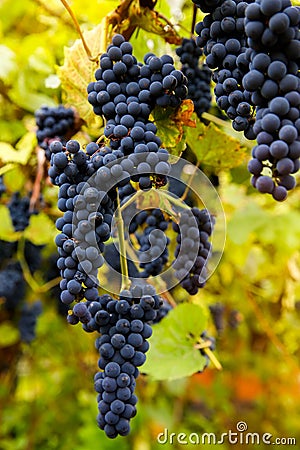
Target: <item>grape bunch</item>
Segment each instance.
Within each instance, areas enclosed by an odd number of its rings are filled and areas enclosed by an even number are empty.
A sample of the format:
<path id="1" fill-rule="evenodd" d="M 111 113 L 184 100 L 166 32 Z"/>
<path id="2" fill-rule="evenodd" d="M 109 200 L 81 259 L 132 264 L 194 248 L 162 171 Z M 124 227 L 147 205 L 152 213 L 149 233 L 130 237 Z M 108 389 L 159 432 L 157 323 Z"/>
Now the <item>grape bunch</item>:
<path id="1" fill-rule="evenodd" d="M 42 305 L 40 301 L 37 301 L 31 304 L 25 303 L 22 306 L 20 313 L 20 318 L 18 324 L 21 340 L 26 343 L 31 343 L 35 339 L 36 335 L 36 328 L 37 320 L 38 316 L 42 313 Z"/>
<path id="2" fill-rule="evenodd" d="M 96 331 L 101 334 L 96 341 L 96 347 L 100 354 L 98 365 L 101 370 L 95 376 L 95 389 L 98 394 L 98 405 L 99 413 L 97 418 L 98 426 L 103 429 L 108 437 L 114 438 L 118 435 L 126 436 L 130 430 L 129 420 L 135 416 L 137 399 L 134 393 L 137 378 L 139 374 L 138 367 L 142 366 L 146 359 L 145 353 L 150 349 L 147 340 L 152 335 L 152 330 L 149 324 L 155 320 L 162 302 L 159 296 L 157 296 L 153 287 L 146 284 L 133 284 L 129 290 L 124 290 L 120 292 L 119 300 L 113 299 L 109 294 L 104 294 L 93 301 L 81 302 L 75 305 L 72 313 L 69 317 L 69 323 L 74 324 L 81 322 L 85 331 Z"/>
<path id="3" fill-rule="evenodd" d="M 115 35 L 107 49 L 107 53 L 102 54 L 100 60 L 100 68 L 95 71 L 96 82 L 90 82 L 87 88 L 88 100 L 93 107 L 95 114 L 104 116 L 106 120 L 104 134 L 110 141 L 111 149 L 120 151 L 125 156 L 135 153 L 137 154 L 162 151 L 160 138 L 156 134 L 158 129 L 149 119 L 150 113 L 156 105 L 163 107 L 178 107 L 187 94 L 187 80 L 181 71 L 175 69 L 172 58 L 164 54 L 160 59 L 150 52 L 144 56 L 144 64 L 139 64 L 132 54 L 132 45 L 120 35 Z M 143 179 L 142 184 L 145 189 L 151 186 L 149 180 Z"/>
<path id="4" fill-rule="evenodd" d="M 158 311 L 157 312 L 156 318 L 152 321 L 154 325 L 155 324 L 161 322 L 161 320 L 163 320 L 173 308 L 164 298 L 162 301 L 162 303 Z"/>
<path id="5" fill-rule="evenodd" d="M 22 198 L 19 192 L 15 192 L 12 196 L 8 204 L 8 207 L 12 221 L 15 231 L 22 231 L 26 229 L 29 224 L 29 220 L 32 213 L 29 211 L 30 201 L 29 197 L 26 196 Z"/>
<path id="6" fill-rule="evenodd" d="M 18 252 L 19 248 L 17 240 L 13 241 L 0 240 L 0 309 L 1 317 L 9 320 L 11 323 L 19 328 L 21 341 L 28 343 L 34 339 L 35 335 L 36 320 L 38 315 L 37 311 L 37 307 L 25 304 L 26 285 L 21 265 L 18 259 Z M 15 192 L 11 196 L 6 205 L 10 215 L 15 232 L 21 232 L 25 230 L 29 224 L 30 216 L 38 211 L 30 211 L 30 198 L 27 196 L 21 197 L 20 192 Z M 32 275 L 39 268 L 41 261 L 41 251 L 44 246 L 38 246 L 34 244 L 25 238 L 22 248 L 24 261 Z M 3 184 L 2 192 L 6 191 L 5 185 Z M 0 176 L 0 181 L 3 182 L 3 178 Z M 2 307 L 4 313 L 2 316 Z"/>
<path id="7" fill-rule="evenodd" d="M 135 234 L 139 244 L 139 255 L 140 267 L 144 269 L 142 273 L 140 273 L 140 277 L 147 278 L 152 275 L 152 276 L 159 275 L 163 270 L 164 265 L 167 263 L 169 255 L 168 247 L 170 240 L 164 233 L 167 229 L 169 224 L 169 220 L 166 220 L 160 208 L 140 211 L 131 223 L 129 228 L 131 232 Z M 145 225 L 141 233 L 138 233 L 138 227 L 142 227 L 140 226 Z"/>
<path id="8" fill-rule="evenodd" d="M 67 136 L 74 134 L 75 116 L 74 109 L 70 108 L 65 108 L 62 104 L 57 107 L 52 107 L 44 106 L 37 110 L 35 114 L 37 129 L 36 134 L 39 146 L 45 150 L 46 159 L 50 160 L 50 156 L 49 145 L 53 139 L 57 140 L 61 140 L 65 143 Z"/>
<path id="9" fill-rule="evenodd" d="M 233 128 L 237 131 L 244 131 L 245 136 L 249 139 L 256 139 L 253 131 L 254 117 L 254 109 L 252 104 L 250 92 L 244 88 L 242 81 L 244 76 L 249 71 L 249 62 L 247 57 L 248 53 L 244 22 L 245 18 L 245 11 L 248 6 L 253 0 L 242 1 L 238 0 L 226 0 L 221 2 L 218 2 L 219 6 L 213 8 L 208 15 L 204 17 L 203 21 L 198 23 L 195 29 L 198 35 L 196 43 L 203 51 L 206 57 L 206 63 L 209 68 L 213 69 L 212 79 L 216 84 L 214 90 L 219 108 L 224 111 L 231 120 Z"/>
<path id="10" fill-rule="evenodd" d="M 52 182 L 60 186 L 59 191 L 58 207 L 65 214 L 55 222 L 57 227 L 61 233 L 56 236 L 56 243 L 60 257 L 57 263 L 63 278 L 61 285 L 62 290 L 61 298 L 64 303 L 69 304 L 76 300 L 81 300 L 85 295 L 87 299 L 97 295 L 97 271 L 103 264 L 104 243 L 110 238 L 112 218 L 116 207 L 117 188 L 127 186 L 131 181 L 139 181 L 140 190 L 152 185 L 153 177 L 164 176 L 169 172 L 168 153 L 161 148 L 157 153 L 151 152 L 139 154 L 134 153 L 125 158 L 119 158 L 123 155 L 120 150 L 113 150 L 109 147 L 99 148 L 97 144 L 88 144 L 84 153 L 77 141 L 68 141 L 65 148 L 58 140 L 50 144 L 52 154 L 49 172 Z M 99 149 L 92 153 L 97 148 Z"/>
<path id="11" fill-rule="evenodd" d="M 248 168 L 252 176 L 252 184 L 259 192 L 271 194 L 276 201 L 283 201 L 287 196 L 287 191 L 293 189 L 295 185 L 295 178 L 291 175 L 299 171 L 300 141 L 299 137 L 300 127 L 300 82 L 299 78 L 300 46 L 300 34 L 299 30 L 300 18 L 300 8 L 292 6 L 290 0 L 262 0 L 249 6 L 246 10 L 245 32 L 248 38 L 250 69 L 243 79 L 243 85 L 251 94 L 251 99 L 256 108 L 256 122 L 253 128 L 257 138 L 257 143 L 252 152 L 253 159 L 249 163 Z"/>
<path id="12" fill-rule="evenodd" d="M 120 259 L 120 253 L 117 247 L 113 243 L 111 244 L 106 244 L 104 249 L 104 253 L 103 256 L 105 261 L 108 265 L 110 267 L 120 274 L 122 273 Z M 140 277 L 140 273 L 134 262 L 131 259 L 127 258 L 126 259 L 128 270 L 128 276 L 131 278 L 138 278 Z"/>
<path id="13" fill-rule="evenodd" d="M 176 259 L 173 264 L 175 271 L 175 277 L 179 280 L 182 287 L 191 295 L 195 295 L 199 289 L 205 286 L 207 274 L 206 266 L 212 250 L 209 240 L 213 230 L 214 219 L 206 209 L 200 210 L 194 206 L 190 211 L 181 211 L 179 223 L 173 223 L 173 228 L 177 235 L 177 240 L 178 244 L 175 251 L 175 255 Z"/>
<path id="14" fill-rule="evenodd" d="M 194 104 L 194 109 L 198 117 L 201 118 L 202 113 L 208 111 L 210 107 L 211 101 L 210 80 L 211 82 L 211 70 L 204 63 L 201 67 L 199 64 L 199 59 L 202 54 L 202 50 L 196 44 L 194 39 L 188 39 L 184 38 L 180 47 L 176 48 L 176 54 L 180 57 L 180 61 L 182 65 L 181 70 L 188 80 L 188 93 L 187 98 L 192 100 Z"/>
<path id="15" fill-rule="evenodd" d="M 220 303 L 216 303 L 209 306 L 210 313 L 215 327 L 218 333 L 221 334 L 225 328 L 224 319 L 225 308 L 224 304 Z"/>

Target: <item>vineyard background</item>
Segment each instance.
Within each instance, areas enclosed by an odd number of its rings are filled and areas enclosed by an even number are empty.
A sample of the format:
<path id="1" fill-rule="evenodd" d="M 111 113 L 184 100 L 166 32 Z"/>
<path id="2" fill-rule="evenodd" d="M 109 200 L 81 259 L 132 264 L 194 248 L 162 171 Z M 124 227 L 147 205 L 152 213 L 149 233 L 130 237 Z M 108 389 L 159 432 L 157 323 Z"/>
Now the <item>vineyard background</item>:
<path id="1" fill-rule="evenodd" d="M 242 134 L 231 131 L 229 122 L 224 122 L 223 133 L 212 142 L 208 134 L 201 152 L 208 155 L 203 168 L 207 174 L 216 173 L 220 183 L 218 190 L 227 219 L 227 238 L 223 256 L 217 270 L 196 298 L 209 311 L 209 306 L 218 303 L 224 306 L 223 330 L 218 334 L 210 318 L 208 332 L 217 338 L 217 356 L 224 369 L 218 373 L 211 364 L 204 373 L 173 381 L 153 381 L 147 376 L 140 377 L 137 389 L 139 399 L 137 416 L 132 422 L 132 431 L 129 437 L 110 441 L 96 427 L 97 406 L 92 382 L 97 358 L 93 337 L 82 332 L 79 327 L 70 327 L 59 313 L 57 297 L 52 289 L 44 293 L 31 283 L 27 283 L 26 297 L 29 302 L 41 299 L 44 309 L 38 320 L 37 337 L 30 345 L 22 343 L 15 325 L 6 319 L 0 321 L 0 450 L 57 449 L 61 450 L 112 449 L 121 444 L 123 450 L 154 450 L 161 447 L 156 441 L 157 434 L 167 428 L 171 431 L 220 434 L 230 429 L 235 430 L 237 421 L 247 421 L 249 431 L 299 439 L 300 387 L 299 353 L 300 305 L 300 216 L 299 187 L 290 193 L 286 203 L 276 203 L 270 198 L 256 192 L 250 185 L 247 164 L 251 151 Z M 0 174 L 5 172 L 4 179 L 8 191 L 0 200 L 0 239 L 14 240 L 19 237 L 11 231 L 3 206 L 11 194 L 17 190 L 25 194 L 32 188 L 36 173 L 38 157 L 36 146 L 34 111 L 42 105 L 54 106 L 65 100 L 56 69 L 64 64 L 64 46 L 70 47 L 78 37 L 70 17 L 59 1 L 28 0 L 11 2 L 2 0 L 0 7 L 0 103 Z M 38 245 L 43 245 L 43 263 L 35 276 L 40 286 L 48 280 L 49 262 L 55 251 L 54 239 L 55 233 L 54 220 L 60 214 L 56 206 L 57 188 L 45 183 L 43 193 L 46 206 L 32 221 L 26 236 Z M 88 2 L 73 0 L 72 8 L 83 30 L 92 30 L 119 3 L 111 0 Z M 149 31 L 140 30 L 131 37 L 135 55 L 139 61 L 148 50 L 160 55 L 167 53 L 175 55 L 175 47 Z M 188 37 L 192 19 L 191 2 L 171 6 L 164 0 L 158 2 L 155 9 L 181 25 L 177 30 L 180 36 Z M 83 144 L 98 137 L 101 123 L 93 120 L 75 136 Z M 178 290 L 175 300 L 182 301 L 187 295 Z M 74 90 L 73 101 L 82 102 L 82 98 Z M 213 103 L 210 114 L 220 117 Z M 181 448 L 181 446 L 165 444 L 163 448 Z M 172 139 L 164 127 L 165 140 Z"/>

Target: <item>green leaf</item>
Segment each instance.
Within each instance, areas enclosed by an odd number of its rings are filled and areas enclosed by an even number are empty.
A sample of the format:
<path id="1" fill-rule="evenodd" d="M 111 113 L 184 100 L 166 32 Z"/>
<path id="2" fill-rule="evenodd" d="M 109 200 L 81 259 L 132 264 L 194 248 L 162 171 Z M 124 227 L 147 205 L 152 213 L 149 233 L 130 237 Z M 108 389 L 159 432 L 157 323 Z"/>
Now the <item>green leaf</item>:
<path id="1" fill-rule="evenodd" d="M 2 174 L 2 169 L 5 174 L 4 182 L 8 190 L 9 191 L 13 192 L 22 190 L 23 187 L 26 181 L 26 177 L 23 170 L 22 171 L 22 166 L 10 163 L 2 167 L 0 170 L 0 174 Z"/>
<path id="2" fill-rule="evenodd" d="M 246 148 L 241 146 L 240 141 L 230 136 L 212 123 L 210 123 L 207 127 L 197 119 L 197 124 L 196 128 L 189 128 L 187 131 L 187 143 L 201 163 L 211 167 L 217 171 L 222 170 L 227 170 L 241 165 L 244 161 L 248 152 Z"/>
<path id="3" fill-rule="evenodd" d="M 206 363 L 206 359 L 195 346 L 206 327 L 207 319 L 207 311 L 201 306 L 194 304 L 181 304 L 175 308 L 158 324 L 153 327 L 153 334 L 150 340 L 150 348 L 146 362 L 141 370 L 157 380 L 170 380 L 189 376 L 198 371 L 202 371 Z"/>
<path id="4" fill-rule="evenodd" d="M 41 107 L 41 106 L 46 104 L 47 106 L 52 107 L 56 106 L 56 102 L 50 97 L 42 93 L 33 92 L 33 87 L 29 85 L 31 81 L 29 77 L 30 75 L 33 76 L 33 72 L 29 70 L 20 73 L 16 82 L 13 87 L 9 92 L 9 96 L 11 100 L 22 108 L 28 111 L 33 112 Z"/>
<path id="5" fill-rule="evenodd" d="M 24 237 L 36 245 L 42 245 L 47 244 L 53 241 L 56 235 L 56 229 L 54 224 L 48 216 L 44 213 L 40 213 L 37 215 L 33 215 L 30 217 L 30 221 L 29 225 L 24 232 Z"/>
<path id="6" fill-rule="evenodd" d="M 275 215 L 276 214 L 269 214 L 264 223 L 260 222 L 257 228 L 257 235 L 263 243 L 270 244 L 279 248 L 281 253 L 287 252 L 292 254 L 299 245 L 300 231 L 299 227 L 300 219 L 300 215 L 298 211 L 290 211 L 287 213 Z M 293 232 L 287 232 L 287 230 L 293 230 Z"/>
<path id="7" fill-rule="evenodd" d="M 249 238 L 250 234 L 256 231 L 261 227 L 263 227 L 269 222 L 270 218 L 264 210 L 254 203 L 248 202 L 247 206 L 235 211 L 230 220 L 228 224 L 227 233 L 228 237 L 236 244 L 240 245 L 245 243 Z M 269 228 L 267 225 L 267 229 L 269 233 Z"/>
<path id="8" fill-rule="evenodd" d="M 174 108 L 166 108 L 156 107 L 152 113 L 155 122 L 158 128 L 158 134 L 162 141 L 162 146 L 166 148 L 173 155 L 180 156 L 187 146 L 184 138 L 184 134 L 187 128 L 196 126 L 196 122 L 192 118 L 194 106 L 191 100 L 184 100 L 178 109 L 174 112 Z"/>
<path id="9" fill-rule="evenodd" d="M 98 66 L 97 62 L 90 61 L 85 51 L 81 40 L 77 39 L 71 48 L 65 48 L 64 55 L 65 57 L 63 66 L 57 68 L 57 72 L 62 84 L 62 88 L 64 92 L 64 102 L 71 105 L 76 105 L 76 108 L 81 118 L 86 121 L 88 125 L 93 125 L 95 118 L 92 107 L 87 100 L 87 92 L 86 90 L 89 83 L 95 80 L 94 73 Z M 100 51 L 101 34 L 104 26 L 100 24 L 92 30 L 84 33 L 85 40 L 93 56 L 99 55 Z"/>
<path id="10" fill-rule="evenodd" d="M 17 240 L 20 234 L 20 233 L 15 232 L 14 229 L 10 215 L 8 208 L 4 205 L 0 205 L 0 239 L 7 241 L 13 241 Z"/>
<path id="11" fill-rule="evenodd" d="M 0 323 L 0 347 L 5 347 L 10 346 L 16 343 L 20 340 L 20 337 L 18 329 L 11 323 L 8 321 Z"/>

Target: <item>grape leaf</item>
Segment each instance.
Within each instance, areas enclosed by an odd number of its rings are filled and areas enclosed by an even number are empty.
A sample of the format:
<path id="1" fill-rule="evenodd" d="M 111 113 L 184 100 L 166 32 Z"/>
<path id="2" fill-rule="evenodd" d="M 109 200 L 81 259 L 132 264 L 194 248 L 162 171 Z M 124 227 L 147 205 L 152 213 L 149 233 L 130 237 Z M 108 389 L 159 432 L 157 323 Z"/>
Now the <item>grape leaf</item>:
<path id="1" fill-rule="evenodd" d="M 4 163 L 18 163 L 24 165 L 26 165 L 29 159 L 32 152 L 35 148 L 36 142 L 36 137 L 34 132 L 28 132 L 22 137 L 16 145 L 16 151 L 13 146 L 5 142 L 0 142 L 0 160 Z"/>
<path id="2" fill-rule="evenodd" d="M 260 227 L 268 224 L 269 219 L 268 215 L 264 210 L 254 203 L 248 202 L 246 206 L 235 211 L 231 217 L 228 223 L 227 233 L 231 241 L 238 245 L 246 243 L 251 233 L 257 232 Z"/>
<path id="3" fill-rule="evenodd" d="M 198 371 L 202 371 L 206 363 L 206 359 L 195 346 L 200 336 L 206 327 L 207 319 L 207 311 L 201 306 L 194 304 L 181 304 L 175 308 L 157 325 L 153 326 L 153 334 L 150 340 L 150 349 L 145 363 L 142 368 L 142 371 L 157 380 L 170 380 L 189 376 Z"/>
<path id="4" fill-rule="evenodd" d="M 75 106 L 80 116 L 88 125 L 92 126 L 95 121 L 95 116 L 92 107 L 87 100 L 87 85 L 91 82 L 95 80 L 94 73 L 98 66 L 97 62 L 90 61 L 86 53 L 81 40 L 77 39 L 73 45 L 69 48 L 65 47 L 64 54 L 65 57 L 63 66 L 57 67 L 57 73 L 61 81 L 63 92 L 64 103 Z M 100 51 L 101 34 L 104 26 L 100 24 L 92 30 L 83 33 L 87 44 L 93 56 L 99 55 Z"/>
<path id="5" fill-rule="evenodd" d="M 52 243 L 56 235 L 56 229 L 54 224 L 48 216 L 44 213 L 40 213 L 37 215 L 33 215 L 30 217 L 30 221 L 29 225 L 24 232 L 24 236 L 35 245 L 42 245 Z"/>
<path id="6" fill-rule="evenodd" d="M 8 208 L 4 205 L 0 205 L 0 239 L 7 241 L 13 241 L 17 240 L 20 234 L 20 233 L 15 232 L 14 229 L 10 215 Z"/>
<path id="7" fill-rule="evenodd" d="M 193 151 L 200 162 L 218 171 L 221 170 L 231 169 L 240 165 L 244 162 L 248 152 L 246 148 L 241 146 L 240 141 L 230 136 L 211 122 L 207 127 L 197 119 L 197 128 L 188 128 L 186 132 L 187 134 L 187 143 Z"/>
<path id="8" fill-rule="evenodd" d="M 169 153 L 173 155 L 180 156 L 186 147 L 185 139 L 183 139 L 186 129 L 190 127 L 196 127 L 196 122 L 192 117 L 194 109 L 192 100 L 184 100 L 180 106 L 175 112 L 172 108 L 161 108 L 159 107 L 155 108 L 152 114 L 155 122 L 158 128 L 158 134 L 162 141 L 162 146 L 168 149 Z"/>

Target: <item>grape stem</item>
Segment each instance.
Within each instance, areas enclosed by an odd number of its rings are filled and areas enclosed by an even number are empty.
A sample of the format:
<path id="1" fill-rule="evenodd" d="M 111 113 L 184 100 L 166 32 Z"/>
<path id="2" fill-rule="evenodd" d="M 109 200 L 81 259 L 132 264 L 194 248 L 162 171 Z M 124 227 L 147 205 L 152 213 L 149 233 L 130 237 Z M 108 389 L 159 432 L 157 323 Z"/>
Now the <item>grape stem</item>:
<path id="1" fill-rule="evenodd" d="M 125 235 L 124 224 L 121 211 L 119 193 L 117 189 L 117 205 L 116 216 L 118 235 L 119 241 L 119 245 L 120 261 L 122 277 L 121 290 L 130 288 L 130 282 L 128 273 L 128 269 L 126 253 L 126 248 Z"/>
<path id="2" fill-rule="evenodd" d="M 210 340 L 206 340 L 200 339 L 198 344 L 195 345 L 194 348 L 202 350 L 208 357 L 217 370 L 222 370 L 222 366 L 218 360 L 209 347 L 211 344 Z"/>
<path id="3" fill-rule="evenodd" d="M 176 206 L 181 208 L 184 209 L 190 209 L 190 207 L 184 203 L 181 199 L 177 198 L 174 197 L 163 190 L 159 190 L 159 195 L 160 195 Z M 145 194 L 144 190 L 139 190 L 128 200 L 120 207 L 120 213 L 121 213 L 129 206 L 137 200 L 141 195 Z M 151 191 L 147 191 L 147 193 L 149 192 Z"/>
<path id="4" fill-rule="evenodd" d="M 192 183 L 197 171 L 196 168 L 198 169 L 200 165 L 200 160 L 198 160 L 194 171 L 191 175 L 188 181 L 184 192 L 180 198 L 182 202 L 183 201 L 186 199 L 186 198 L 190 189 Z"/>
<path id="5" fill-rule="evenodd" d="M 71 17 L 71 18 L 78 33 L 82 42 L 84 49 L 90 61 L 97 62 L 99 58 L 99 55 L 95 56 L 92 56 L 91 52 L 86 42 L 78 22 L 76 17 L 67 1 L 65 0 L 60 0 L 63 5 L 68 12 Z"/>
<path id="6" fill-rule="evenodd" d="M 161 195 L 166 198 L 169 202 L 178 207 L 184 209 L 189 209 L 190 211 L 190 207 L 183 202 L 181 198 L 176 198 L 166 192 L 167 191 L 160 190 L 160 195 Z"/>
<path id="7" fill-rule="evenodd" d="M 202 118 L 214 123 L 223 127 L 225 126 L 226 127 L 230 128 L 230 130 L 232 129 L 231 126 L 231 124 L 225 120 L 219 118 L 207 112 L 203 112 L 201 116 Z"/>
<path id="8" fill-rule="evenodd" d="M 194 30 L 196 22 L 197 12 L 197 8 L 196 4 L 193 4 L 193 15 L 192 19 L 191 30 L 190 35 L 191 33 L 191 38 L 192 38 L 194 34 Z"/>

